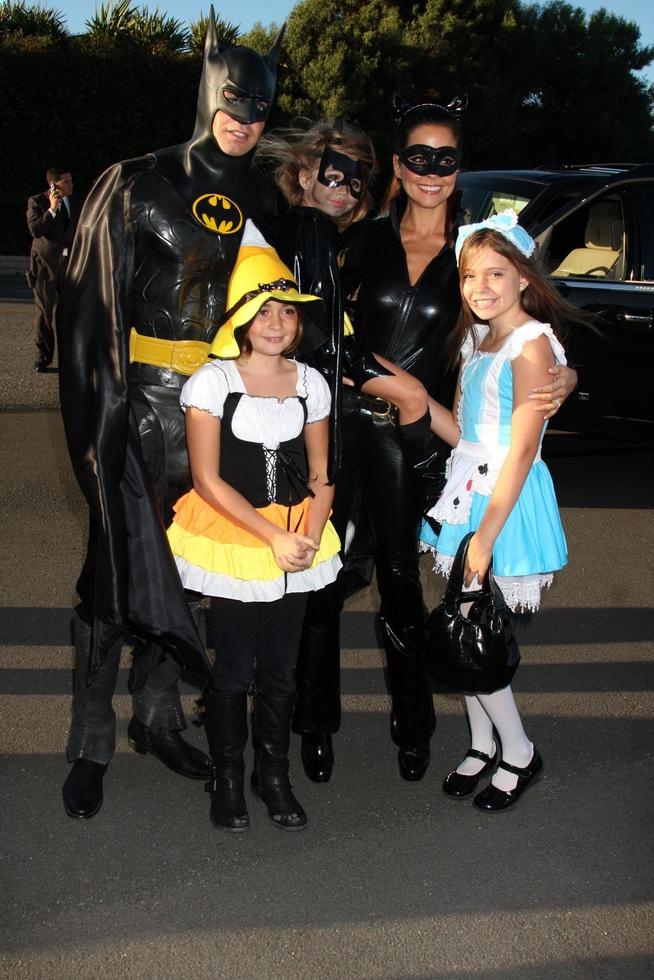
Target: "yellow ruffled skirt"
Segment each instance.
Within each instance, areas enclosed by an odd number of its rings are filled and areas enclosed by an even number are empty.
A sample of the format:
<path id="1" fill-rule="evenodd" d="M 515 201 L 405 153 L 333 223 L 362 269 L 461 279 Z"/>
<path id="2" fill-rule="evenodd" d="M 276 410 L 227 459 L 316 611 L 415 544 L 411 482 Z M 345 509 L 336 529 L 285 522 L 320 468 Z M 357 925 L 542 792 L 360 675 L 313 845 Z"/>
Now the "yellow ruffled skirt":
<path id="1" fill-rule="evenodd" d="M 175 503 L 173 521 L 167 532 L 184 588 L 204 594 L 231 598 L 243 601 L 273 601 L 288 593 L 316 591 L 335 580 L 341 566 L 339 537 L 329 520 L 323 531 L 319 549 L 310 568 L 286 574 L 278 568 L 270 548 L 265 542 L 217 511 L 192 490 Z M 273 503 L 257 510 L 261 515 L 281 529 L 306 534 L 309 503 L 308 499 L 290 507 Z"/>

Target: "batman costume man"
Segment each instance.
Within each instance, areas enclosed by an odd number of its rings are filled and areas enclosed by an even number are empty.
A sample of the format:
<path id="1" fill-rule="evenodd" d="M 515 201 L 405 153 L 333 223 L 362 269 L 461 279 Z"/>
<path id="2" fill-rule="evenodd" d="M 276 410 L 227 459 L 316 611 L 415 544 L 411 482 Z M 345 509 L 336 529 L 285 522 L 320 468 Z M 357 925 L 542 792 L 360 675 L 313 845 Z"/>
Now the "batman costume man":
<path id="1" fill-rule="evenodd" d="M 132 749 L 152 753 L 176 773 L 200 780 L 208 776 L 209 758 L 180 737 L 185 724 L 178 688 L 180 664 L 209 675 L 206 656 L 165 537 L 173 503 L 190 485 L 179 391 L 189 375 L 203 363 L 225 310 L 227 287 L 247 217 L 263 228 L 276 207 L 276 193 L 254 164 L 253 155 L 273 102 L 281 30 L 266 58 L 246 47 L 222 48 L 217 43 L 214 13 L 211 7 L 194 131 L 190 141 L 111 166 L 96 183 L 83 209 L 61 302 L 59 324 L 61 405 L 72 466 L 91 512 L 88 550 L 77 588 L 81 601 L 74 616 L 75 678 L 67 759 L 74 764 L 63 787 L 64 806 L 70 817 L 91 818 L 103 801 L 103 778 L 115 746 L 115 718 L 112 701 L 125 632 L 136 642 L 129 684 L 133 699 L 133 715 L 127 732 Z"/>

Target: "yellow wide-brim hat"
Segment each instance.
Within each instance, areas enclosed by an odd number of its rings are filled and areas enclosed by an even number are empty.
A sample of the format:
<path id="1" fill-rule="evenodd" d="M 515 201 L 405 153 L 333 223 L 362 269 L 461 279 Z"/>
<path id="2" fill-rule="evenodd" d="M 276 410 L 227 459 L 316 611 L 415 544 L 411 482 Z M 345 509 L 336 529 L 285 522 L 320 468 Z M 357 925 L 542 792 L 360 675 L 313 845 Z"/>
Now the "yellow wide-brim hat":
<path id="1" fill-rule="evenodd" d="M 238 358 L 240 353 L 235 332 L 249 323 L 268 300 L 276 300 L 285 303 L 322 303 L 319 297 L 300 293 L 295 279 L 291 271 L 282 261 L 274 248 L 267 243 L 253 223 L 248 219 L 235 265 L 228 284 L 226 313 L 209 350 L 210 356 L 226 359 Z"/>

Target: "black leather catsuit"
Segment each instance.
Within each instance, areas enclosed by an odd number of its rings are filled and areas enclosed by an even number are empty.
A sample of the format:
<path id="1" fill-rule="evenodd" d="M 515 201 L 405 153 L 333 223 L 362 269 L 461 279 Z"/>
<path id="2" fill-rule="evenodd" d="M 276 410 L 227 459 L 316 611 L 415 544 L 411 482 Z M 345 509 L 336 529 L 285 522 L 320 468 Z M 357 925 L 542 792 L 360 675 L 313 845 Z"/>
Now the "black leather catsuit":
<path id="1" fill-rule="evenodd" d="M 397 436 L 396 412 L 385 402 L 345 390 L 342 425 L 342 465 L 337 483 L 332 521 L 346 547 L 338 592 L 325 590 L 322 617 L 316 608 L 313 625 L 308 615 L 298 666 L 298 702 L 294 727 L 301 732 L 337 731 L 340 711 L 338 681 L 339 642 L 338 617 L 343 598 L 369 581 L 375 566 L 381 601 L 380 619 L 387 660 L 392 702 L 392 735 L 399 745 L 409 747 L 428 741 L 435 724 L 430 688 L 419 660 L 425 613 L 418 567 L 418 530 L 425 499 L 420 482 L 407 464 Z M 452 403 L 454 378 L 447 368 L 448 341 L 459 311 L 459 286 L 453 250 L 447 247 L 432 260 L 414 285 L 409 282 L 406 258 L 399 234 L 400 207 L 395 206 L 390 216 L 354 226 L 347 235 L 343 276 L 348 292 L 359 288 L 354 312 L 357 336 L 368 351 L 378 353 L 419 378 L 433 397 L 447 405 Z M 313 599 L 315 607 L 324 595 L 318 592 Z"/>

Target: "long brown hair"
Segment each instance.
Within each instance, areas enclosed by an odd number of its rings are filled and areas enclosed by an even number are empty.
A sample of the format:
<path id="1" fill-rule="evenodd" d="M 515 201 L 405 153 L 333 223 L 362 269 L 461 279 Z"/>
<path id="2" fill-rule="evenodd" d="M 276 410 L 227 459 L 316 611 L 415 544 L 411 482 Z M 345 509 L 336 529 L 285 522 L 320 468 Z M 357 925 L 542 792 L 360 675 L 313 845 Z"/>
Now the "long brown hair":
<path id="1" fill-rule="evenodd" d="M 363 193 L 353 210 L 336 222 L 341 230 L 366 216 L 373 206 L 373 200 L 368 187 L 376 162 L 374 147 L 370 138 L 364 131 L 353 125 L 340 120 L 332 122 L 321 122 L 302 129 L 300 125 L 267 134 L 260 140 L 257 149 L 257 159 L 269 162 L 274 166 L 274 178 L 289 205 L 302 205 L 304 191 L 298 178 L 302 170 L 312 171 L 316 169 L 326 149 L 331 148 L 362 164 L 365 172 Z"/>
<path id="2" fill-rule="evenodd" d="M 446 107 L 435 104 L 426 103 L 408 110 L 399 123 L 396 135 L 394 153 L 397 154 L 403 149 L 411 144 L 411 135 L 416 128 L 425 125 L 441 126 L 450 129 L 453 137 L 453 145 L 462 150 L 463 133 L 460 120 Z M 393 175 L 388 185 L 384 196 L 380 213 L 387 215 L 394 200 L 407 201 L 400 179 Z M 446 240 L 451 244 L 453 240 L 454 217 L 458 206 L 458 195 L 452 194 L 446 203 L 447 207 L 445 229 Z"/>
<path id="3" fill-rule="evenodd" d="M 559 294 L 536 256 L 527 257 L 502 233 L 490 228 L 483 228 L 470 234 L 463 243 L 458 260 L 461 295 L 461 309 L 451 339 L 449 365 L 455 367 L 458 362 L 461 348 L 465 337 L 469 334 L 475 347 L 477 343 L 476 333 L 472 328 L 477 321 L 463 296 L 462 286 L 464 277 L 474 258 L 482 248 L 488 247 L 511 263 L 521 277 L 527 280 L 528 284 L 521 294 L 520 304 L 523 310 L 535 320 L 550 324 L 555 335 L 563 342 L 569 323 L 588 323 L 588 318 Z"/>

